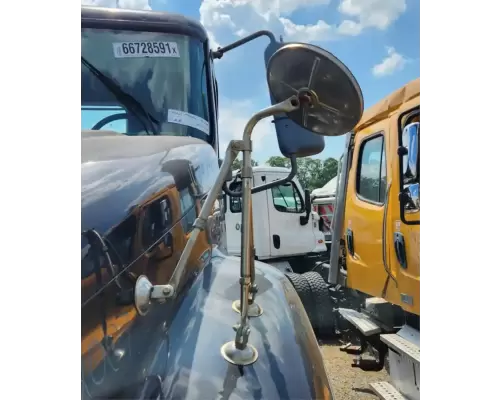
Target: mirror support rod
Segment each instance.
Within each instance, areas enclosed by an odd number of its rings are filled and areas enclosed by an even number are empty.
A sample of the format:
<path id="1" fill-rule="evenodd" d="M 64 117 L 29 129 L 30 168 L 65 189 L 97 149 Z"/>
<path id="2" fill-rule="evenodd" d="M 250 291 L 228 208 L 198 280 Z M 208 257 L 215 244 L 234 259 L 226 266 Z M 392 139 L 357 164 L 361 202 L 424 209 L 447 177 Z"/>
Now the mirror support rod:
<path id="1" fill-rule="evenodd" d="M 145 275 L 141 275 L 136 282 L 134 300 L 135 305 L 140 315 L 146 315 L 154 302 L 163 302 L 167 299 L 175 298 L 178 293 L 179 285 L 192 250 L 201 231 L 205 229 L 214 204 L 231 169 L 232 164 L 239 152 L 243 151 L 243 177 L 242 242 L 242 254 L 240 268 L 240 300 L 239 309 L 241 317 L 240 322 L 235 326 L 236 336 L 234 340 L 223 345 L 221 349 L 222 356 L 230 363 L 242 366 L 254 363 L 258 357 L 256 348 L 248 343 L 248 338 L 250 331 L 248 320 L 253 306 L 254 310 L 257 304 L 250 298 L 250 294 L 255 286 L 255 274 L 254 255 L 252 243 L 251 185 L 252 179 L 251 154 L 252 150 L 251 135 L 254 127 L 261 119 L 277 114 L 290 112 L 299 109 L 302 99 L 293 96 L 279 103 L 258 112 L 248 121 L 244 131 L 243 140 L 232 140 L 227 148 L 225 157 L 213 186 L 208 195 L 194 224 L 194 228 L 175 268 L 168 285 L 152 285 Z"/>
<path id="2" fill-rule="evenodd" d="M 258 357 L 257 349 L 247 342 L 250 333 L 249 318 L 251 289 L 254 285 L 255 271 L 255 264 L 253 248 L 252 201 L 251 191 L 253 178 L 253 172 L 251 164 L 251 155 L 252 149 L 251 134 L 256 124 L 264 118 L 277 114 L 294 111 L 300 107 L 300 100 L 295 95 L 284 101 L 269 107 L 253 115 L 245 126 L 243 137 L 243 166 L 241 174 L 242 178 L 242 245 L 240 271 L 240 322 L 235 326 L 236 334 L 234 341 L 228 342 L 221 347 L 221 355 L 230 363 L 242 366 L 254 363 Z"/>
<path id="3" fill-rule="evenodd" d="M 287 177 L 258 186 L 251 189 L 252 194 L 258 193 L 264 191 L 268 189 L 282 185 L 292 181 L 292 179 L 296 176 L 298 168 L 297 165 L 296 156 L 292 155 L 290 158 L 291 162 L 291 171 Z M 229 189 L 226 182 L 225 182 L 223 186 L 223 191 L 230 197 L 241 197 L 243 192 L 237 191 L 233 191 Z"/>
<path id="4" fill-rule="evenodd" d="M 268 36 L 271 42 L 276 42 L 276 39 L 273 33 L 267 30 L 261 30 L 252 34 L 233 43 L 222 48 L 220 47 L 216 50 L 211 52 L 213 59 L 221 59 L 225 53 L 243 45 L 259 37 L 264 36 Z"/>
<path id="5" fill-rule="evenodd" d="M 220 192 L 220 188 L 224 182 L 234 160 L 237 156 L 242 147 L 242 141 L 232 140 L 228 146 L 225 157 L 213 187 L 209 193 L 203 205 L 199 215 L 196 219 L 193 225 L 194 228 L 177 264 L 172 275 L 169 285 L 171 288 L 170 297 L 175 296 L 177 293 L 178 285 L 184 272 L 185 267 L 190 256 L 199 234 L 205 227 L 216 199 L 218 198 Z"/>
<path id="6" fill-rule="evenodd" d="M 199 214 L 193 225 L 193 229 L 170 279 L 166 285 L 152 285 L 149 281 L 146 276 L 142 275 L 137 279 L 135 290 L 135 305 L 140 315 L 146 315 L 151 307 L 153 302 L 163 302 L 168 299 L 175 298 L 178 293 L 179 285 L 189 258 L 197 240 L 199 234 L 206 226 L 214 204 L 220 193 L 221 188 L 228 174 L 231 170 L 231 166 L 234 160 L 243 147 L 243 142 L 240 140 L 232 140 L 227 147 L 226 153 L 215 182 L 212 188 L 208 194 Z"/>

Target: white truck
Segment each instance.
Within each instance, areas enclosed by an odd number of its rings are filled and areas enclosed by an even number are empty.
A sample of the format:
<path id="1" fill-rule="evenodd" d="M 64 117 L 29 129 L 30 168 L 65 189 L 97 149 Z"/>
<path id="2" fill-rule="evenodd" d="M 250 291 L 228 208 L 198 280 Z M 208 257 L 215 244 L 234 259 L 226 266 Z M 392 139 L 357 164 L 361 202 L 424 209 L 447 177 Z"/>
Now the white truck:
<path id="1" fill-rule="evenodd" d="M 307 269 L 308 260 L 327 251 L 324 235 L 319 228 L 319 217 L 317 213 L 311 210 L 311 204 L 309 191 L 303 189 L 296 175 L 291 181 L 281 185 L 252 195 L 254 244 L 256 259 L 273 265 L 285 271 L 304 272 L 299 270 Z M 241 197 L 230 197 L 226 195 L 225 220 L 227 240 L 227 250 L 229 254 L 239 256 L 241 247 Z M 278 167 L 258 166 L 253 168 L 253 187 L 285 178 L 289 175 L 290 169 Z M 234 171 L 232 177 L 236 177 L 238 172 Z"/>

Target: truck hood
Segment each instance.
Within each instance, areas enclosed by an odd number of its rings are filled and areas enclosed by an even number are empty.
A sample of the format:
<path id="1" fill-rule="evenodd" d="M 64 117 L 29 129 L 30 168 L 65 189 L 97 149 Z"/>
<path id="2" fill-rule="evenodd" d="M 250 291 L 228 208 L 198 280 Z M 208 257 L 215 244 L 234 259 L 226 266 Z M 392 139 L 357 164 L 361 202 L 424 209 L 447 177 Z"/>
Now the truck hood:
<path id="1" fill-rule="evenodd" d="M 201 192 L 205 193 L 211 188 L 213 177 L 218 171 L 217 157 L 212 147 L 199 139 L 184 137 L 156 136 L 144 136 L 132 137 L 121 135 L 94 136 L 82 134 L 81 173 L 81 194 L 82 230 L 95 229 L 102 235 L 107 234 L 111 228 L 121 222 L 136 209 L 158 192 L 182 181 L 190 180 L 184 185 L 197 184 Z"/>
<path id="2" fill-rule="evenodd" d="M 148 316 L 138 318 L 125 335 L 131 338 L 123 343 L 131 343 L 128 351 L 131 356 L 127 362 L 133 364 L 133 372 L 126 378 L 115 382 L 114 389 L 107 393 L 103 392 L 101 398 L 122 398 L 138 398 L 137 393 L 146 392 L 146 377 L 156 380 L 152 398 L 197 400 L 202 399 L 240 400 L 281 399 L 293 400 L 304 399 L 329 400 L 333 398 L 317 341 L 303 306 L 296 292 L 284 275 L 275 268 L 256 260 L 256 283 L 259 288 L 256 300 L 263 309 L 263 314 L 259 317 L 250 319 L 251 334 L 248 341 L 257 349 L 258 359 L 254 364 L 240 368 L 229 363 L 221 356 L 221 345 L 235 339 L 233 327 L 239 320 L 239 315 L 232 308 L 232 302 L 240 297 L 239 272 L 240 258 L 228 257 L 214 249 L 209 263 L 201 272 L 191 286 L 180 298 L 180 304 L 168 324 L 164 324 L 167 313 L 162 311 L 162 305 L 156 305 Z M 158 328 L 169 325 L 167 329 Z"/>

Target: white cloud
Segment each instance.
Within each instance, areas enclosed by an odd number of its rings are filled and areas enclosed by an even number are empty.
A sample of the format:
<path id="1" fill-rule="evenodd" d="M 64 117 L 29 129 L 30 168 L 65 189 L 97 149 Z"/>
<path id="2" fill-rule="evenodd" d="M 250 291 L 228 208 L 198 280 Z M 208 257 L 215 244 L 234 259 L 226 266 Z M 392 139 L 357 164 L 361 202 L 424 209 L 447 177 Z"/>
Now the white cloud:
<path id="1" fill-rule="evenodd" d="M 325 39 L 334 37 L 335 33 L 335 28 L 322 20 L 317 21 L 316 24 L 304 25 L 298 25 L 286 18 L 280 18 L 279 20 L 283 25 L 284 31 L 287 41 L 304 41 L 308 42 L 313 41 L 321 41 Z"/>
<path id="2" fill-rule="evenodd" d="M 406 10 L 406 0 L 342 0 L 338 8 L 339 12 L 350 17 L 357 19 L 357 23 L 363 28 L 368 28 L 372 27 L 377 29 L 384 30 Z"/>
<path id="3" fill-rule="evenodd" d="M 148 10 L 152 10 L 148 0 L 81 0 L 81 5 L 93 6 L 115 8 L 131 9 Z"/>
<path id="4" fill-rule="evenodd" d="M 252 100 L 242 100 L 236 101 L 222 98 L 220 103 L 219 116 L 219 147 L 223 156 L 230 140 L 235 140 L 242 139 L 244 128 L 250 117 L 258 110 Z M 272 123 L 272 117 L 260 121 L 256 126 L 252 134 L 253 148 L 255 151 L 262 147 L 266 138 L 271 138 L 275 133 L 274 125 Z"/>
<path id="5" fill-rule="evenodd" d="M 240 37 L 261 29 L 269 29 L 277 36 L 286 33 L 288 41 L 292 37 L 318 37 L 318 32 L 325 28 L 326 23 L 310 25 L 296 25 L 290 20 L 284 17 L 292 12 L 302 8 L 329 4 L 330 0 L 310 0 L 306 2 L 299 0 L 202 0 L 200 7 L 200 21 L 216 40 L 220 42 L 220 36 L 232 35 Z M 219 45 L 211 44 L 214 49 Z"/>
<path id="6" fill-rule="evenodd" d="M 297 24 L 288 18 L 291 13 L 302 8 L 310 8 L 329 4 L 334 0 L 202 0 L 200 7 L 200 20 L 215 41 L 219 41 L 221 36 L 233 35 L 239 37 L 251 32 L 262 29 L 271 30 L 277 37 L 284 33 L 286 41 L 328 41 L 335 40 L 342 36 L 355 36 L 370 28 L 384 30 L 406 10 L 406 0 L 341 0 L 338 8 L 339 16 L 331 15 L 341 21 L 338 25 L 330 24 L 322 19 L 312 24 Z M 211 47 L 218 48 L 218 42 Z"/>
<path id="7" fill-rule="evenodd" d="M 383 59 L 380 63 L 375 65 L 372 69 L 372 72 L 375 77 L 381 77 L 393 74 L 394 72 L 402 70 L 408 61 L 404 56 L 400 54 L 392 47 L 387 47 L 387 57 Z"/>
<path id="8" fill-rule="evenodd" d="M 340 35 L 351 36 L 355 36 L 359 35 L 362 31 L 363 30 L 363 26 L 361 24 L 351 20 L 343 20 L 339 25 L 337 29 L 337 31 Z"/>

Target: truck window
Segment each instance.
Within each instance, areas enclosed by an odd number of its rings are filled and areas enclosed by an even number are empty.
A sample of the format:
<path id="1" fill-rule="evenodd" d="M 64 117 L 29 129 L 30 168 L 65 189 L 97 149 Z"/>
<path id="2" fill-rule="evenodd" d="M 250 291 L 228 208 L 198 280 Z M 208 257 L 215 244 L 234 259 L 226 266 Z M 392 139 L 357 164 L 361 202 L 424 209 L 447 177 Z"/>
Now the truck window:
<path id="1" fill-rule="evenodd" d="M 181 210 L 182 216 L 183 214 L 182 220 L 182 224 L 185 234 L 191 231 L 196 218 L 196 212 L 195 203 L 193 197 L 188 188 L 186 188 L 180 192 Z"/>
<path id="2" fill-rule="evenodd" d="M 272 188 L 273 203 L 276 209 L 281 212 L 300 213 L 305 211 L 304 203 L 299 191 L 294 182 L 292 182 Z"/>
<path id="3" fill-rule="evenodd" d="M 358 166 L 357 185 L 357 192 L 362 199 L 369 202 L 373 202 L 381 204 L 385 203 L 386 177 L 386 165 L 384 143 L 384 137 L 381 135 L 370 138 L 361 144 Z"/>
<path id="4" fill-rule="evenodd" d="M 119 132 L 127 132 L 127 124 L 126 111 L 123 107 L 117 106 L 81 106 L 81 130 L 90 130 L 95 127 L 101 130 L 109 130 Z"/>
<path id="5" fill-rule="evenodd" d="M 98 125 L 96 129 L 110 128 L 113 121 L 113 130 L 123 134 L 134 136 L 151 134 L 155 131 L 158 135 L 195 137 L 210 143 L 213 142 L 215 115 L 210 115 L 208 92 L 209 78 L 207 71 L 208 60 L 203 42 L 193 37 L 181 34 L 84 28 L 81 33 L 81 97 L 82 117 L 82 125 L 89 127 Z M 176 53 L 178 57 L 147 57 L 139 59 L 127 57 L 130 51 L 127 43 L 141 43 L 145 46 L 146 42 L 155 41 L 161 54 L 172 54 Z M 124 92 L 138 101 L 149 115 L 146 119 L 130 108 L 120 96 L 116 97 L 99 76 L 100 73 L 108 77 Z M 109 112 L 99 120 L 95 110 L 89 112 L 89 107 L 106 108 L 123 108 L 125 112 L 112 112 L 116 115 L 112 118 Z M 123 44 L 110 50 L 108 47 L 112 42 Z M 175 44 L 171 49 L 170 43 Z"/>

